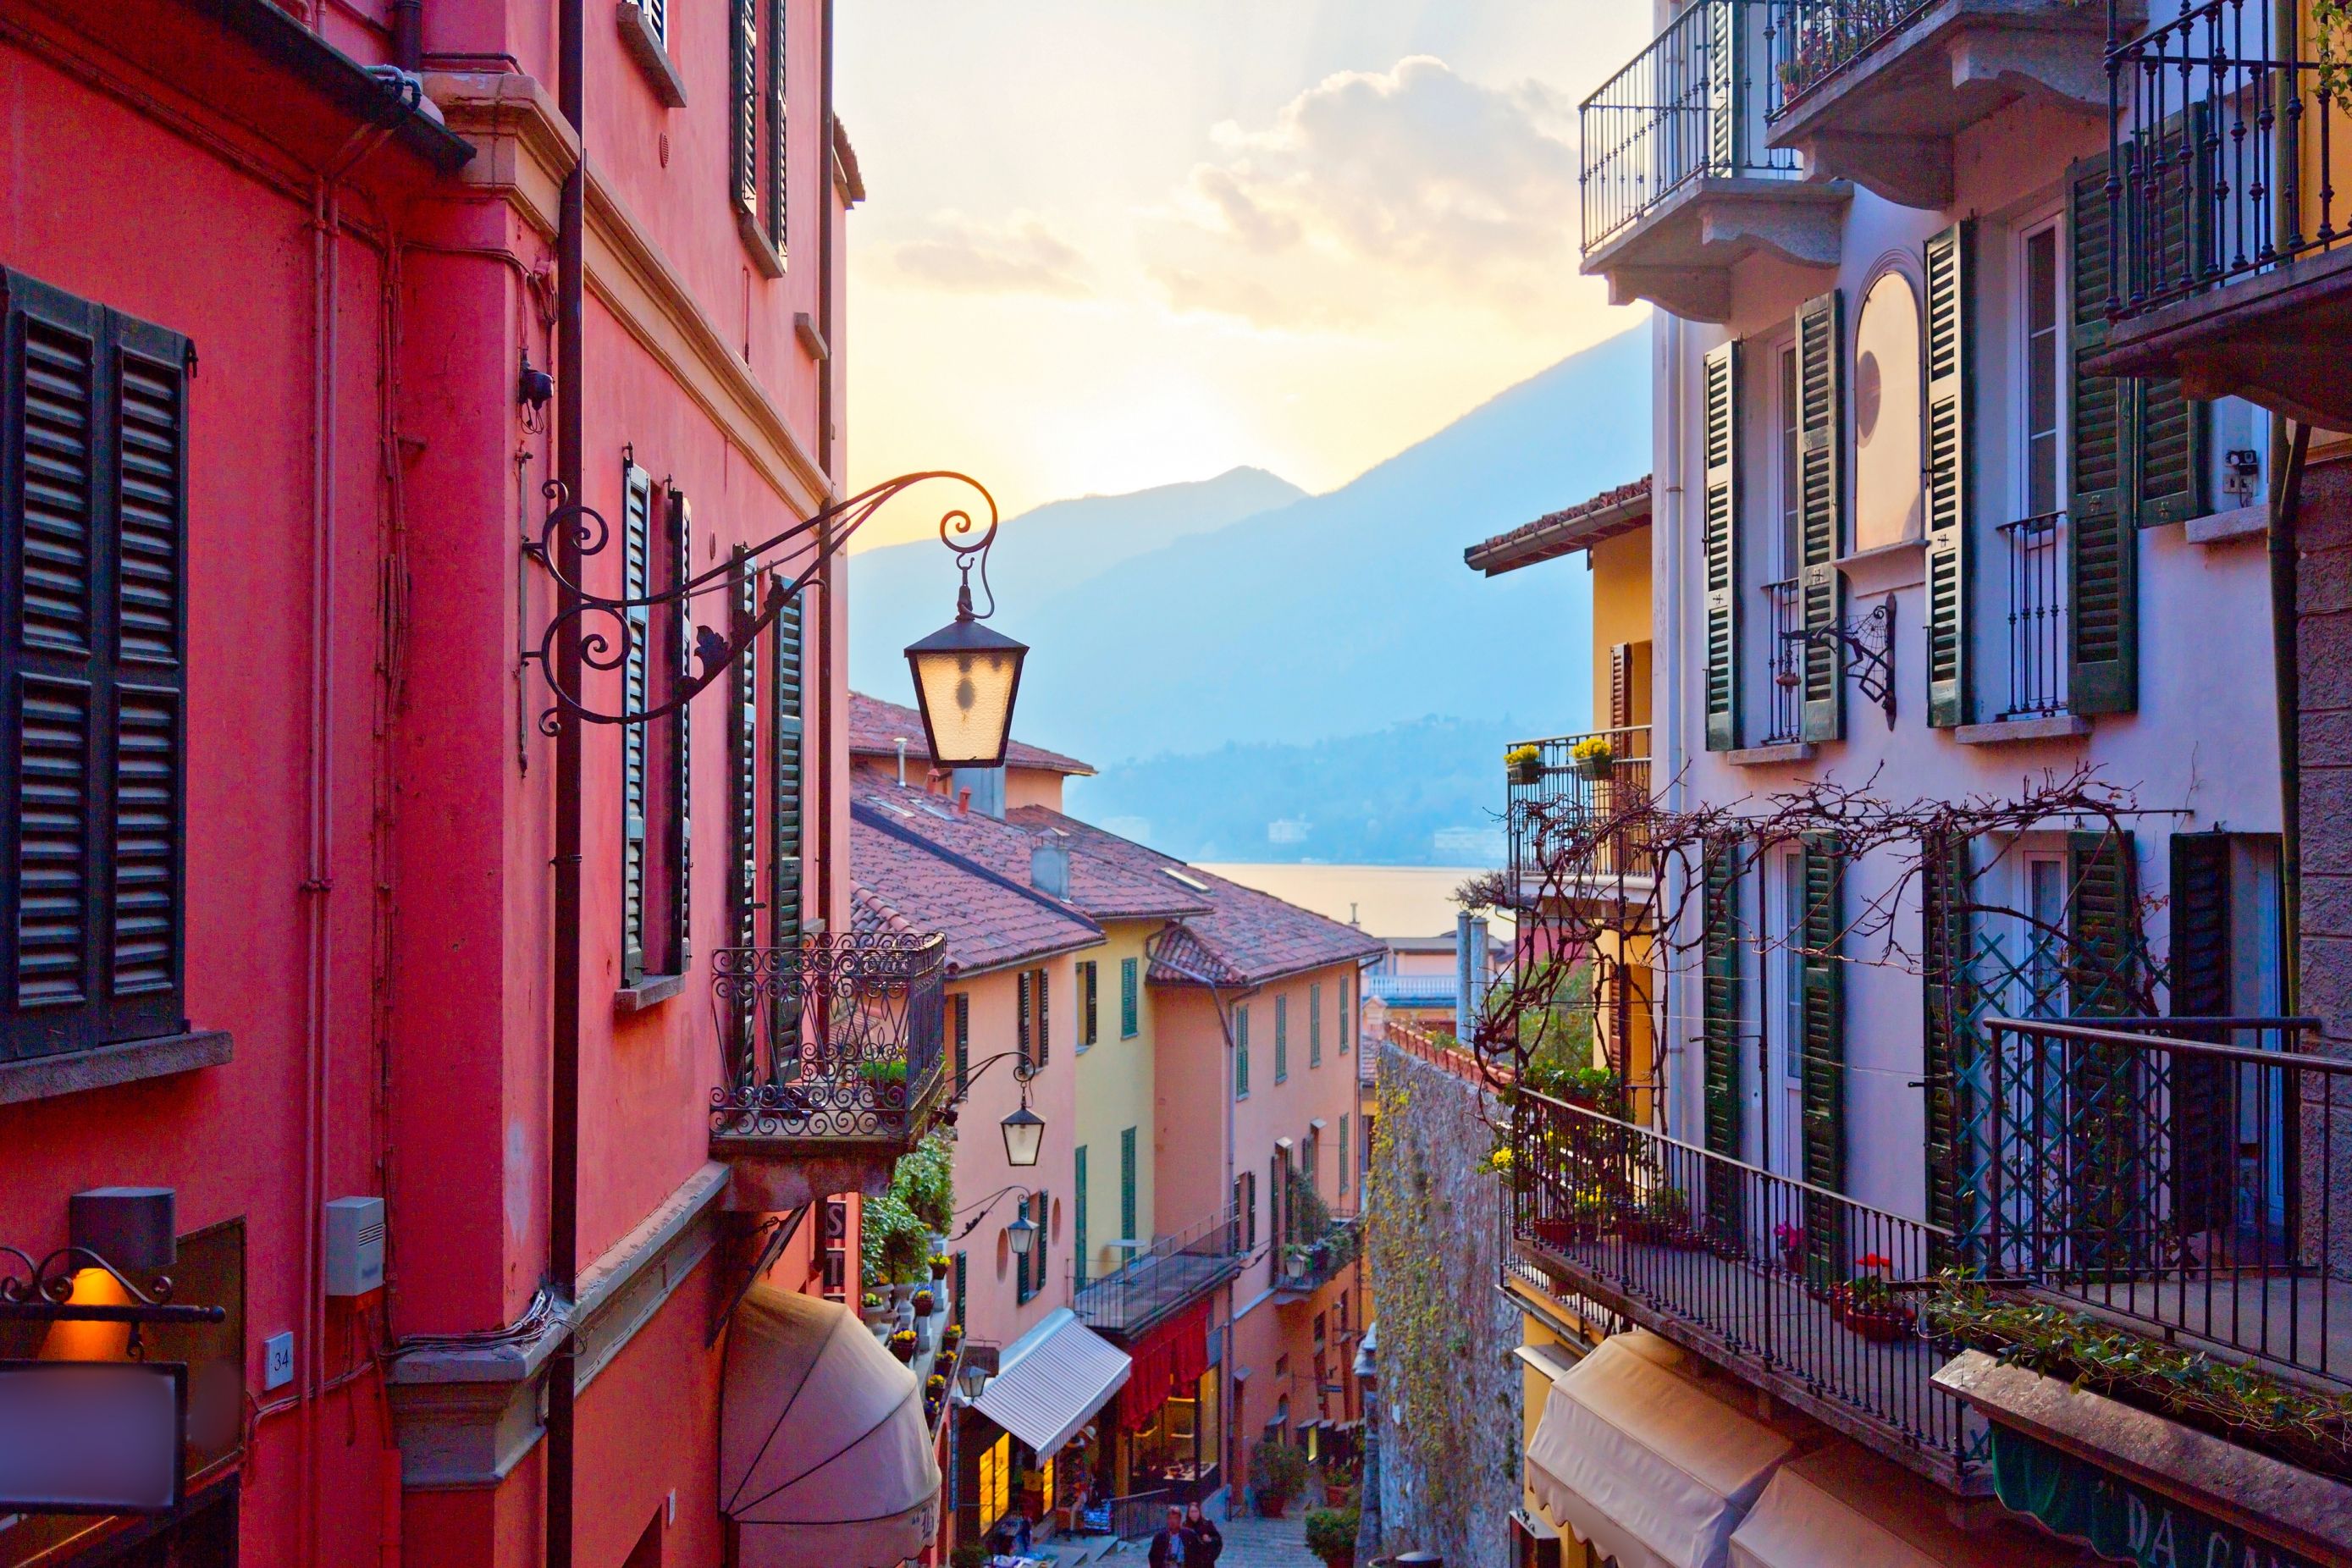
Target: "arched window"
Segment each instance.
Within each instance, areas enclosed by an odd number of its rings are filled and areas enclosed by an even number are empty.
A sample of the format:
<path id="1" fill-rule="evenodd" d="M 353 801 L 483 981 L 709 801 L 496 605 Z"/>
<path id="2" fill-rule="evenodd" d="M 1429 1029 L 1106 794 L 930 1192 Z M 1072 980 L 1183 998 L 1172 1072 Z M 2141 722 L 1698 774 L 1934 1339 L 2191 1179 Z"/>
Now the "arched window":
<path id="1" fill-rule="evenodd" d="M 1855 441 L 1855 503 L 1853 548 L 1858 552 L 1920 538 L 1923 514 L 1921 327 L 1916 293 L 1909 278 L 1892 269 L 1878 277 L 1865 295 L 1856 332 L 1853 398 Z"/>

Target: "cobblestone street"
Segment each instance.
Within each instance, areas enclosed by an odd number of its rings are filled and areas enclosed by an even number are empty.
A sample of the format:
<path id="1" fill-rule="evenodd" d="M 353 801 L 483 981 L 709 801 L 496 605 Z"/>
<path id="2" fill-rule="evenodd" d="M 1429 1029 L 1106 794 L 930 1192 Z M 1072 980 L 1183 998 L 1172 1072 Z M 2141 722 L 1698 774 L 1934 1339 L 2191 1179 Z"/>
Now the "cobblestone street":
<path id="1" fill-rule="evenodd" d="M 1307 1549 L 1304 1540 L 1304 1507 L 1294 1507 L 1286 1519 L 1272 1520 L 1248 1515 L 1228 1521 L 1223 1525 L 1225 1545 L 1218 1560 L 1218 1568 L 1319 1568 L 1318 1562 Z"/>

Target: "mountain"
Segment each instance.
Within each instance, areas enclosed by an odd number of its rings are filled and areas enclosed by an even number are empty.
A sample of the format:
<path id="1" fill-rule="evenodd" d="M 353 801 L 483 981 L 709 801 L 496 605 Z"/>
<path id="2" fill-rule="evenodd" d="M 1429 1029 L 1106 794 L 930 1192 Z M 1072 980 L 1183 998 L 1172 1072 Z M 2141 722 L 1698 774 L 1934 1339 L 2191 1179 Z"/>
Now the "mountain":
<path id="1" fill-rule="evenodd" d="M 1307 492 L 1263 469 L 1240 466 L 1211 479 L 1169 485 L 1116 496 L 1095 495 L 1047 503 L 1004 521 L 992 552 L 990 574 L 1006 625 L 1127 560 L 1191 536 L 1214 531 L 1245 517 L 1303 500 Z M 848 570 L 853 593 L 852 667 L 861 680 L 876 680 L 876 669 L 893 671 L 903 686 L 903 646 L 936 628 L 951 614 L 956 579 L 951 558 L 933 535 L 919 540 L 856 553 Z M 893 510 L 909 509 L 932 497 L 919 489 Z"/>
<path id="2" fill-rule="evenodd" d="M 1023 739 L 1092 761 L 1108 774 L 1072 797 L 1087 813 L 1151 822 L 1171 853 L 1244 855 L 1239 823 L 1192 797 L 1210 793 L 1271 813 L 1307 785 L 1349 807 L 1286 808 L 1261 817 L 1259 859 L 1431 859 L 1403 836 L 1452 831 L 1454 847 L 1433 858 L 1460 864 L 1462 837 L 1491 831 L 1503 793 L 1496 736 L 1573 732 L 1591 721 L 1590 584 L 1581 564 L 1565 561 L 1487 580 L 1464 564 L 1465 546 L 1642 474 L 1650 457 L 1649 334 L 1638 328 L 1582 352 L 1506 392 L 1339 489 L 1198 527 L 1176 519 L 1162 491 L 1066 503 L 1098 527 L 1118 528 L 1131 502 L 1151 522 L 1105 543 L 1078 533 L 1016 557 L 1023 519 L 1007 525 L 991 570 L 1003 608 L 993 626 L 1031 645 L 1015 726 Z M 943 552 L 929 543 L 929 564 L 893 565 L 897 579 L 852 566 L 852 678 L 893 700 L 907 696 L 901 647 L 945 620 L 954 576 Z M 1426 719 L 1460 721 L 1484 750 L 1441 810 L 1427 795 Z M 1350 743 L 1384 734 L 1416 755 Z M 1192 489 L 1224 498 L 1233 473 Z"/>

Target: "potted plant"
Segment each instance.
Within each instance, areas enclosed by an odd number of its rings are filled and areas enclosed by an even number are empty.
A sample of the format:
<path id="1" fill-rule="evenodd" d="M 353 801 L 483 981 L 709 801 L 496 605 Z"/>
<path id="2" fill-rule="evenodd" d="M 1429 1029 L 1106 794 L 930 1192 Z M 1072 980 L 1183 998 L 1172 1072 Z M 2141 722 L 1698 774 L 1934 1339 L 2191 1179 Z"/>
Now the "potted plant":
<path id="1" fill-rule="evenodd" d="M 1323 1562 L 1327 1568 L 1352 1568 L 1360 1515 L 1357 1507 L 1331 1507 L 1310 1510 L 1304 1519 L 1307 1548 Z"/>
<path id="2" fill-rule="evenodd" d="M 929 1270 L 931 1279 L 935 1281 L 944 1280 L 950 1271 L 951 1260 L 946 1254 L 935 1252 L 929 1259 Z"/>
<path id="3" fill-rule="evenodd" d="M 1272 1436 L 1259 1441 L 1252 1450 L 1252 1477 L 1258 1510 L 1265 1518 L 1284 1518 L 1288 1505 L 1305 1487 L 1307 1468 L 1303 1449 Z"/>
<path id="4" fill-rule="evenodd" d="M 880 1293 L 869 1290 L 862 1296 L 860 1310 L 861 1319 L 871 1328 L 878 1329 L 891 1321 L 895 1315 L 889 1300 Z"/>
<path id="5" fill-rule="evenodd" d="M 1578 741 L 1570 751 L 1570 765 L 1578 774 L 1589 780 L 1597 781 L 1608 779 L 1613 771 L 1614 756 L 1612 745 L 1605 737 L 1595 735 Z"/>
<path id="6" fill-rule="evenodd" d="M 1542 782 L 1543 773 L 1541 747 L 1531 743 L 1512 748 L 1506 752 L 1505 760 L 1511 783 L 1525 786 L 1538 785 Z"/>
<path id="7" fill-rule="evenodd" d="M 936 1309 L 936 1299 L 932 1291 L 927 1289 L 917 1289 L 910 1300 L 914 1316 L 919 1320 L 929 1319 Z"/>
<path id="8" fill-rule="evenodd" d="M 950 1322 L 944 1327 L 941 1335 L 942 1350 L 951 1354 L 961 1346 L 964 1334 L 964 1330 L 961 1324 Z"/>
<path id="9" fill-rule="evenodd" d="M 1807 1272 L 1807 1237 L 1802 1227 L 1781 1222 L 1775 1225 L 1773 1234 L 1781 1266 L 1787 1272 L 1801 1276 Z"/>
<path id="10" fill-rule="evenodd" d="M 903 1363 L 911 1363 L 917 1350 L 918 1337 L 912 1329 L 901 1329 L 891 1333 L 887 1342 L 891 1352 Z"/>
<path id="11" fill-rule="evenodd" d="M 1889 1342 L 1909 1336 L 1916 1322 L 1916 1311 L 1895 1300 L 1885 1271 L 1892 1268 L 1891 1259 L 1873 1252 L 1855 1260 L 1861 1272 L 1829 1291 L 1833 1318 L 1865 1339 L 1877 1342 Z"/>

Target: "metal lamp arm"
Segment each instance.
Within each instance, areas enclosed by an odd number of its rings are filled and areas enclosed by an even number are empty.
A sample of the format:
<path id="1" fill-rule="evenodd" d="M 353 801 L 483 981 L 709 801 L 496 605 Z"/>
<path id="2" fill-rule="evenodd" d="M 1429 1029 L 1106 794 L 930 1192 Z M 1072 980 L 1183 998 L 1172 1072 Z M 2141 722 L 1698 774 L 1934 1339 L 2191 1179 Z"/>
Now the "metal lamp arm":
<path id="1" fill-rule="evenodd" d="M 967 1097 L 971 1089 L 991 1066 L 1009 1058 L 1014 1060 L 1013 1073 L 1016 1080 L 1024 1087 L 1034 1078 L 1039 1069 L 1026 1052 L 1017 1048 L 993 1054 L 960 1073 L 958 1089 L 948 1103 L 959 1104 Z"/>
<path id="2" fill-rule="evenodd" d="M 974 1216 L 950 1239 L 960 1241 L 972 1234 L 987 1217 L 988 1213 L 999 1200 L 1009 1194 L 1018 1194 L 1024 1203 L 1034 1194 L 1031 1190 L 1016 1184 L 1000 1189 L 971 1206 L 958 1212 L 958 1217 L 969 1214 Z"/>

